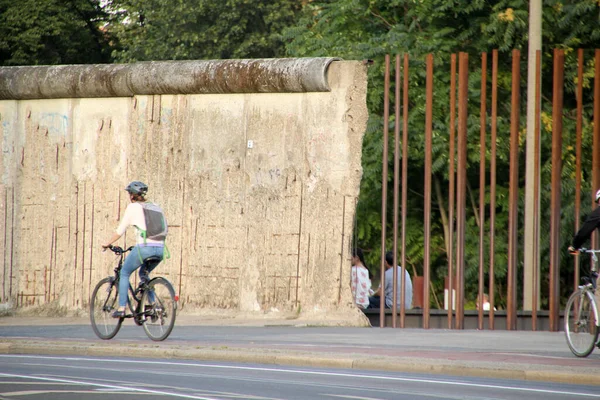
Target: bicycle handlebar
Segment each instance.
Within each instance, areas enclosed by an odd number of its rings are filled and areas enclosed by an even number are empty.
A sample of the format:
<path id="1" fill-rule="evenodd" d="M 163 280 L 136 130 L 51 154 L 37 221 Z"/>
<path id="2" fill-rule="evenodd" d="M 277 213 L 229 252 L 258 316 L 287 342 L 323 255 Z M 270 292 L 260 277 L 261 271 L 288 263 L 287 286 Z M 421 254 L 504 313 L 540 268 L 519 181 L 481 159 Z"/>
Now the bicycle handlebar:
<path id="1" fill-rule="evenodd" d="M 134 246 L 130 246 L 129 248 L 125 249 L 122 248 L 118 246 L 109 245 L 108 248 L 109 249 L 115 253 L 115 254 L 120 255 L 124 254 L 132 250 Z"/>
<path id="2" fill-rule="evenodd" d="M 600 253 L 600 249 L 594 249 L 580 248 L 576 250 L 578 251 L 576 252 L 585 253 Z"/>

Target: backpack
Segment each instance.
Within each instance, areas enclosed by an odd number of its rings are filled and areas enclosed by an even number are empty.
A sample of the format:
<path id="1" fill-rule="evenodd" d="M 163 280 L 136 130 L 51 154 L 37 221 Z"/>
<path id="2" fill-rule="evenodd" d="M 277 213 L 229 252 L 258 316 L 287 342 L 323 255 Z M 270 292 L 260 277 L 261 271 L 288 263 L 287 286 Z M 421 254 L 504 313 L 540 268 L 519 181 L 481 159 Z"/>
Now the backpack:
<path id="1" fill-rule="evenodd" d="M 144 238 L 158 241 L 165 241 L 168 231 L 167 221 L 161 208 L 156 204 L 147 202 L 145 203 L 141 203 L 143 209 L 146 225 L 146 231 L 141 233 Z"/>

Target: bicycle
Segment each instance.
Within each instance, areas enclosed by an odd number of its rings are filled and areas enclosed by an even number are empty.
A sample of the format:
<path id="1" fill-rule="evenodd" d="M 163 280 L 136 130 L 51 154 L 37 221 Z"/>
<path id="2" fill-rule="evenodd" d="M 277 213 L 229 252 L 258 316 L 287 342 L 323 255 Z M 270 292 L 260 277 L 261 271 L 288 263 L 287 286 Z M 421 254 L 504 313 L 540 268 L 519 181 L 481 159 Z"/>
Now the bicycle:
<path id="1" fill-rule="evenodd" d="M 120 247 L 111 245 L 107 247 L 119 257 L 118 263 L 114 270 L 114 275 L 106 277 L 99 281 L 92 293 L 90 304 L 90 316 L 92 328 L 98 337 L 105 340 L 111 339 L 118 333 L 125 318 L 132 318 L 136 325 L 143 326 L 145 332 L 149 338 L 155 341 L 161 341 L 166 339 L 172 331 L 175 322 L 178 298 L 170 282 L 162 277 L 156 277 L 148 281 L 142 281 L 135 290 L 129 282 L 127 306 L 130 312 L 121 318 L 113 318 L 112 314 L 118 307 L 120 271 L 122 267 L 125 254 L 133 249 L 133 245 L 125 250 Z M 139 268 L 143 268 L 149 263 L 161 262 L 161 257 L 150 257 L 145 259 L 143 265 Z"/>
<path id="2" fill-rule="evenodd" d="M 599 345 L 598 340 L 600 329 L 598 314 L 598 307 L 595 299 L 596 283 L 598 276 L 597 266 L 599 250 L 592 250 L 583 248 L 578 250 L 581 253 L 586 253 L 591 254 L 592 262 L 589 276 L 582 277 L 582 284 L 572 294 L 566 304 L 564 319 L 564 327 L 567 343 L 573 354 L 579 357 L 586 357 L 593 352 L 594 346 Z"/>

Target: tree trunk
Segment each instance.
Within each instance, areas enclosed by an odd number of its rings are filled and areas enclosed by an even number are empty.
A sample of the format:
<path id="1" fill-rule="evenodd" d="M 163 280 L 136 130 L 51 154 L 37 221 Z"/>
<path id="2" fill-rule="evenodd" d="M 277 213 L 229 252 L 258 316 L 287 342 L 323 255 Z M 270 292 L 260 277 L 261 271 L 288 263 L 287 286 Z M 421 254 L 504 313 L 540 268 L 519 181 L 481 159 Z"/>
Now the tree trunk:
<path id="1" fill-rule="evenodd" d="M 438 205 L 443 226 L 445 247 L 446 249 L 446 253 L 449 254 L 451 244 L 449 240 L 450 233 L 449 231 L 450 227 L 449 226 L 448 215 L 445 208 L 441 190 L 441 185 L 439 180 L 434 174 L 433 178 L 434 186 L 436 194 L 436 198 Z"/>
<path id="2" fill-rule="evenodd" d="M 468 181 L 467 182 L 467 188 L 469 195 L 469 196 L 473 210 L 476 223 L 478 227 L 481 227 L 479 216 L 479 213 L 477 204 L 474 197 L 473 192 L 470 185 Z"/>

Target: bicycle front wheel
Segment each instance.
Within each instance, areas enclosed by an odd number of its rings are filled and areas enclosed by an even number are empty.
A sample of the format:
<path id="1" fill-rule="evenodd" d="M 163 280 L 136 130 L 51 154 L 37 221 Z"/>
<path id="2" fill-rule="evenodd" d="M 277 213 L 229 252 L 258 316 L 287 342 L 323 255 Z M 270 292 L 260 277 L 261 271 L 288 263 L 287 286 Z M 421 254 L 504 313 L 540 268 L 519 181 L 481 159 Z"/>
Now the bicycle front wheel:
<path id="1" fill-rule="evenodd" d="M 577 289 L 570 297 L 566 305 L 564 320 L 564 328 L 567 341 L 569 347 L 574 354 L 579 357 L 586 357 L 593 351 L 594 347 L 597 342 L 599 333 L 597 323 L 597 307 L 593 293 L 588 290 Z"/>
<path id="2" fill-rule="evenodd" d="M 144 329 L 148 337 L 155 341 L 161 341 L 167 338 L 173 329 L 175 322 L 177 306 L 175 292 L 169 281 L 160 277 L 151 280 L 148 284 L 148 288 L 143 295 L 142 302 L 145 320 L 143 324 Z"/>
<path id="3" fill-rule="evenodd" d="M 113 318 L 112 314 L 118 307 L 118 285 L 114 283 L 112 277 L 106 277 L 98 283 L 92 293 L 90 304 L 90 316 L 92 328 L 98 337 L 105 340 L 112 339 L 118 332 L 124 319 L 120 318 Z"/>

